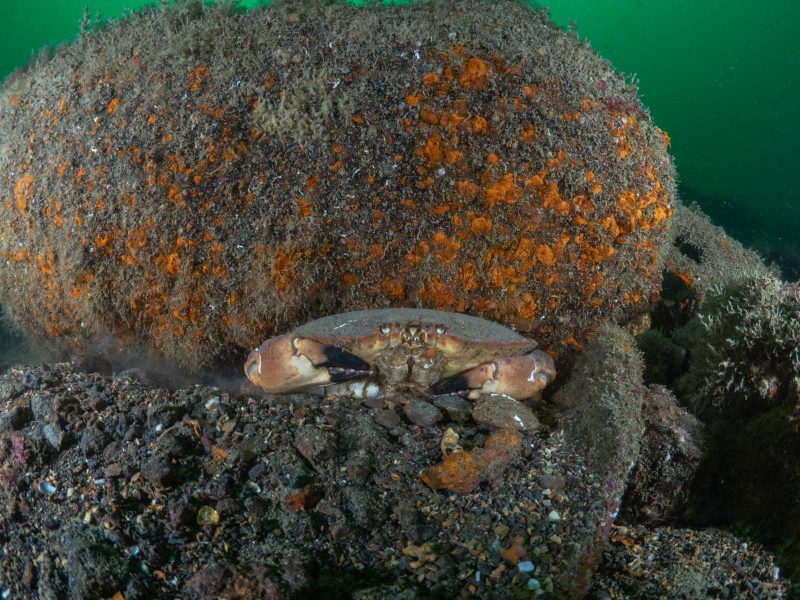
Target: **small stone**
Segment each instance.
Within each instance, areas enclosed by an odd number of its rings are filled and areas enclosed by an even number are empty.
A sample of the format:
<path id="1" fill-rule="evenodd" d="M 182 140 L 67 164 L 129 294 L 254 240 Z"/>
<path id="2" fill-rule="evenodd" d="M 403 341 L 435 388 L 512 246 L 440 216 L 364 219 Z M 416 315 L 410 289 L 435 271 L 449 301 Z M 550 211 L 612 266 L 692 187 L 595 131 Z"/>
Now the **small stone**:
<path id="1" fill-rule="evenodd" d="M 185 496 L 184 496 L 170 503 L 168 512 L 169 516 L 169 521 L 172 528 L 174 530 L 191 525 L 193 512 L 190 500 Z"/>
<path id="2" fill-rule="evenodd" d="M 127 442 L 132 441 L 139 437 L 142 433 L 142 429 L 139 425 L 134 423 L 126 430 L 123 437 L 123 441 Z"/>
<path id="3" fill-rule="evenodd" d="M 50 495 L 54 494 L 58 489 L 52 484 L 46 481 L 40 481 L 39 484 L 39 490 L 43 493 Z"/>
<path id="4" fill-rule="evenodd" d="M 507 396 L 492 396 L 479 399 L 472 411 L 472 419 L 479 425 L 486 428 L 515 429 L 519 431 L 536 431 L 539 427 L 539 421 L 529 407 Z"/>
<path id="5" fill-rule="evenodd" d="M 225 518 L 233 518 L 242 514 L 243 506 L 241 502 L 235 498 L 223 498 L 216 503 L 215 508 L 219 515 Z"/>
<path id="6" fill-rule="evenodd" d="M 528 407 L 514 399 L 506 396 L 492 396 L 479 399 L 472 410 L 472 418 L 480 426 L 491 429 L 497 428 L 504 429 L 511 429 L 521 431 L 536 431 L 539 427 L 538 419 Z"/>
<path id="7" fill-rule="evenodd" d="M 152 406 L 148 407 L 147 416 L 148 426 L 152 428 L 156 429 L 160 426 L 161 430 L 165 430 L 180 420 L 186 413 L 186 407 L 181 405 L 165 405 L 161 406 Z"/>
<path id="8" fill-rule="evenodd" d="M 98 453 L 107 446 L 108 437 L 105 432 L 100 429 L 95 425 L 85 428 L 82 432 L 79 446 L 85 458 L 90 458 Z"/>
<path id="9" fill-rule="evenodd" d="M 363 403 L 367 408 L 377 409 L 381 409 L 385 407 L 385 403 L 383 398 L 377 397 L 372 397 L 364 400 Z"/>
<path id="10" fill-rule="evenodd" d="M 404 410 L 406 416 L 410 422 L 421 427 L 429 427 L 435 424 L 441 420 L 443 416 L 440 410 L 433 405 L 423 400 L 415 399 L 409 402 L 405 405 Z"/>
<path id="11" fill-rule="evenodd" d="M 511 564 L 518 564 L 522 557 L 524 557 L 527 553 L 524 547 L 524 538 L 520 536 L 517 536 L 513 538 L 510 546 L 501 552 L 501 557 L 507 562 Z"/>
<path id="12" fill-rule="evenodd" d="M 203 489 L 204 495 L 215 500 L 219 500 L 228 497 L 232 492 L 234 485 L 233 478 L 227 474 L 221 474 L 216 477 L 207 483 Z"/>
<path id="13" fill-rule="evenodd" d="M 548 515 L 549 520 L 554 523 L 560 522 L 561 518 L 559 514 L 556 510 L 552 510 Z"/>
<path id="14" fill-rule="evenodd" d="M 537 578 L 532 578 L 528 580 L 527 584 L 527 588 L 532 591 L 537 590 L 541 588 L 541 585 Z"/>
<path id="15" fill-rule="evenodd" d="M 153 484 L 160 487 L 167 487 L 172 485 L 177 482 L 177 465 L 159 457 L 154 457 L 145 463 L 141 468 L 141 475 L 147 480 Z"/>
<path id="16" fill-rule="evenodd" d="M 517 566 L 519 571 L 523 573 L 529 573 L 533 572 L 535 568 L 534 564 L 530 561 L 521 561 Z"/>
<path id="17" fill-rule="evenodd" d="M 26 405 L 16 405 L 9 411 L 0 417 L 0 431 L 18 431 L 27 425 L 33 419 L 33 414 L 30 407 Z"/>
<path id="18" fill-rule="evenodd" d="M 450 395 L 446 396 L 439 396 L 434 399 L 434 404 L 439 408 L 445 411 L 451 420 L 457 422 L 465 422 L 469 420 L 472 408 L 472 404 L 468 401 L 456 395 Z"/>
<path id="19" fill-rule="evenodd" d="M 373 413 L 373 418 L 376 423 L 388 429 L 391 429 L 400 425 L 401 420 L 394 410 L 378 409 Z"/>
<path id="20" fill-rule="evenodd" d="M 295 512 L 312 510 L 320 501 L 324 496 L 324 491 L 319 486 L 309 485 L 289 494 L 284 497 L 284 506 L 291 512 Z"/>
<path id="21" fill-rule="evenodd" d="M 28 559 L 25 563 L 23 571 L 22 580 L 23 584 L 30 588 L 36 576 L 36 568 L 32 560 Z"/>
<path id="22" fill-rule="evenodd" d="M 123 468 L 121 464 L 117 462 L 106 465 L 103 470 L 104 476 L 109 478 L 118 477 L 122 474 Z"/>
<path id="23" fill-rule="evenodd" d="M 555 492 L 559 492 L 563 490 L 565 486 L 565 478 L 551 475 L 543 475 L 539 477 L 539 483 L 543 489 L 549 489 Z"/>
<path id="24" fill-rule="evenodd" d="M 122 450 L 122 441 L 116 440 L 108 444 L 102 453 L 104 461 L 109 462 L 113 461 Z"/>
<path id="25" fill-rule="evenodd" d="M 249 480 L 252 482 L 257 480 L 265 476 L 267 472 L 267 466 L 262 462 L 257 462 L 254 466 L 250 468 L 247 475 Z"/>
<path id="26" fill-rule="evenodd" d="M 313 425 L 306 425 L 299 428 L 294 437 L 294 447 L 306 461 L 316 469 L 321 470 L 327 460 L 334 456 L 336 452 L 336 444 L 333 435 Z"/>
<path id="27" fill-rule="evenodd" d="M 197 514 L 197 524 L 203 526 L 218 524 L 220 517 L 219 513 L 212 507 L 204 504 L 199 510 Z"/>
<path id="28" fill-rule="evenodd" d="M 348 477 L 353 484 L 362 485 L 367 481 L 372 469 L 369 457 L 365 457 L 361 458 L 357 457 L 350 460 L 345 466 Z"/>
<path id="29" fill-rule="evenodd" d="M 56 424 L 49 423 L 43 426 L 42 431 L 46 440 L 56 450 L 61 450 L 65 440 L 65 432 Z"/>
<path id="30" fill-rule="evenodd" d="M 52 396 L 41 392 L 36 392 L 31 400 L 31 409 L 34 417 L 39 420 L 46 420 L 54 412 Z"/>

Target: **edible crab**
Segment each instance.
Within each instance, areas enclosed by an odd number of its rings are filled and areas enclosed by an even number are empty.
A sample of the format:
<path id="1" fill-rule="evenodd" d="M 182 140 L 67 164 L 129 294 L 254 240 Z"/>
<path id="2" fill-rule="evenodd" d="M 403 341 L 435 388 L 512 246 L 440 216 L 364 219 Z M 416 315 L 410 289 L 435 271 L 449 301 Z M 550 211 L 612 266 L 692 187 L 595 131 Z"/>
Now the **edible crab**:
<path id="1" fill-rule="evenodd" d="M 250 353 L 243 368 L 248 380 L 270 393 L 305 391 L 321 391 L 326 395 L 342 395 L 367 399 L 405 388 L 434 395 L 456 394 L 471 399 L 484 395 L 501 394 L 520 400 L 536 397 L 556 375 L 553 360 L 537 347 L 536 342 L 496 323 L 464 314 L 422 309 L 389 308 L 341 313 L 312 321 L 286 334 L 268 339 Z"/>

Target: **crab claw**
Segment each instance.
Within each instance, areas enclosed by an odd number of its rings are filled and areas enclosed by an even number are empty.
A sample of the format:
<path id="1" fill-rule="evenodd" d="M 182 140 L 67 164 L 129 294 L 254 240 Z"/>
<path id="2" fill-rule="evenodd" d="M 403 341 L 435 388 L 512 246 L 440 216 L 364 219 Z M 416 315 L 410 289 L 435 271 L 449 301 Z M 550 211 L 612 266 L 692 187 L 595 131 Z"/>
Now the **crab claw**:
<path id="1" fill-rule="evenodd" d="M 244 366 L 245 375 L 251 382 L 270 393 L 279 393 L 303 390 L 363 378 L 372 374 L 370 365 L 357 356 L 336 346 L 322 343 L 310 338 L 297 337 L 290 334 L 268 339 L 249 354 Z"/>
<path id="2" fill-rule="evenodd" d="M 525 355 L 498 358 L 491 362 L 485 363 L 437 383 L 433 388 L 433 393 L 437 395 L 457 394 L 474 400 L 483 394 L 501 394 L 520 400 L 535 397 L 557 376 L 552 358 L 541 350 L 535 350 Z"/>

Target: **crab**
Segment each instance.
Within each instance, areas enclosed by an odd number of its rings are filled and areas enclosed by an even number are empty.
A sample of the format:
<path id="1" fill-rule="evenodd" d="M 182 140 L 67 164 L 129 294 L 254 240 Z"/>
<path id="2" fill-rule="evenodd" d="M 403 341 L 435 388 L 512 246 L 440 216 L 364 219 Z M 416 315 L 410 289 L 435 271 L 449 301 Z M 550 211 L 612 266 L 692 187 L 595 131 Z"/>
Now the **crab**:
<path id="1" fill-rule="evenodd" d="M 269 393 L 320 392 L 327 396 L 345 396 L 367 398 L 389 395 L 404 389 L 435 396 L 455 394 L 471 399 L 489 395 L 504 395 L 519 400 L 534 398 L 557 376 L 552 358 L 537 347 L 536 342 L 494 322 L 463 314 L 423 309 L 391 308 L 342 313 L 311 321 L 286 334 L 268 339 L 250 353 L 244 365 L 245 374 L 251 382 Z"/>

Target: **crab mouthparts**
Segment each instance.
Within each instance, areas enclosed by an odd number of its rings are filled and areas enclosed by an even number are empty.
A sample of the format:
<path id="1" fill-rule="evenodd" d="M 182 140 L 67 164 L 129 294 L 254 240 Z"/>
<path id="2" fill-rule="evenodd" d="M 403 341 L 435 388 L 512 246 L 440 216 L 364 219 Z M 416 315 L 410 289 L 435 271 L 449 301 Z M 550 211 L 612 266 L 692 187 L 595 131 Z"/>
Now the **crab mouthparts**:
<path id="1" fill-rule="evenodd" d="M 420 345 L 424 345 L 428 343 L 428 338 L 427 333 L 423 327 L 419 325 L 409 325 L 405 327 L 401 333 L 401 342 L 404 344 L 413 346 Z"/>

